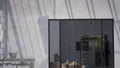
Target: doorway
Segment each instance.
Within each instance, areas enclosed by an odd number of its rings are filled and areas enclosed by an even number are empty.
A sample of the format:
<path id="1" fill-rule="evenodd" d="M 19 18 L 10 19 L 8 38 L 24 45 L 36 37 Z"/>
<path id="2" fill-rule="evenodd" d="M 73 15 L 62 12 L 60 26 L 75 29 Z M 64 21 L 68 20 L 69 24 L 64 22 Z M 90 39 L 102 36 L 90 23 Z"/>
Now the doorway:
<path id="1" fill-rule="evenodd" d="M 113 27 L 113 19 L 50 19 L 49 22 L 49 67 L 52 68 L 114 68 L 114 43 L 113 32 L 114 34 Z"/>

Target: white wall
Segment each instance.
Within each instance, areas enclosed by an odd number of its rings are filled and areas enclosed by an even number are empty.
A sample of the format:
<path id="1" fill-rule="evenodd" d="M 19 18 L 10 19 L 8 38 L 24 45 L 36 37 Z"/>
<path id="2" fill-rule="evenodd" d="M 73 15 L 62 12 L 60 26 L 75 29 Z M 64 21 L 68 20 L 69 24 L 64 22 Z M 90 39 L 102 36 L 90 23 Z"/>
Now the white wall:
<path id="1" fill-rule="evenodd" d="M 18 47 L 17 49 L 17 46 L 21 47 L 22 54 L 23 52 L 23 57 L 26 57 L 28 54 L 28 57 L 34 57 L 34 55 L 37 59 L 36 60 L 36 66 L 35 68 L 48 68 L 48 66 L 46 64 L 45 66 L 42 64 L 47 63 L 48 59 L 47 43 L 46 44 L 47 39 L 42 38 L 45 37 L 47 37 L 46 33 L 44 33 L 45 29 L 47 33 L 47 24 L 45 28 L 44 27 L 44 26 L 38 24 L 40 17 L 48 15 L 50 19 L 59 18 L 63 19 L 67 18 L 90 18 L 90 14 L 92 19 L 93 17 L 94 19 L 94 15 L 90 0 L 70 0 L 69 4 L 69 0 L 1 0 L 0 1 L 0 9 L 6 11 L 4 12 L 9 14 L 5 17 L 6 21 L 6 23 L 9 25 L 5 27 L 9 28 L 8 29 L 8 45 L 10 49 L 11 47 L 13 51 L 18 51 L 18 57 L 21 57 L 19 56 L 20 52 Z M 120 19 L 120 7 L 119 9 L 120 1 L 118 0 L 97 0 L 93 0 L 93 4 L 96 18 L 114 18 L 115 20 L 115 27 L 114 31 L 115 41 L 115 68 L 119 68 L 120 67 L 119 63 L 120 59 L 119 60 L 120 55 L 119 38 L 119 22 L 118 20 Z M 87 4 L 86 1 L 88 1 L 90 12 L 88 12 Z M 110 1 L 111 9 L 110 8 L 109 4 L 108 2 Z M 71 9 L 69 8 L 71 2 Z M 19 28 L 19 24 L 20 26 L 22 28 Z M 115 1 L 115 5 L 114 7 L 114 3 Z M 23 33 L 23 37 L 22 39 L 22 35 Z M 43 29 L 43 30 L 40 29 L 44 28 Z M 24 45 L 24 43 L 25 44 L 25 48 Z M 36 53 L 40 52 L 39 53 L 39 54 Z M 40 50 L 39 48 L 40 46 Z M 68 9 L 67 7 L 68 6 Z M 73 14 L 73 17 L 72 16 Z M 47 20 L 46 21 L 47 23 Z M 25 40 L 25 43 L 24 42 Z"/>

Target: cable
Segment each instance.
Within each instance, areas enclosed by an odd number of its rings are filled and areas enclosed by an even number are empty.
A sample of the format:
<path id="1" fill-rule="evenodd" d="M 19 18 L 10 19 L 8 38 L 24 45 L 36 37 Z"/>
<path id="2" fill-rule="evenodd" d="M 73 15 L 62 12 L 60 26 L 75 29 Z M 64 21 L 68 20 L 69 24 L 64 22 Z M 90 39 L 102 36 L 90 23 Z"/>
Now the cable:
<path id="1" fill-rule="evenodd" d="M 70 13 L 68 7 L 67 0 L 63 0 L 65 1 L 66 8 L 68 13 L 68 17 L 71 18 Z"/>
<path id="2" fill-rule="evenodd" d="M 71 2 L 70 0 L 68 0 L 68 1 L 70 8 L 71 18 L 75 17 L 73 15 L 73 14 Z"/>
<path id="3" fill-rule="evenodd" d="M 92 14 L 91 14 L 89 5 L 88 0 L 84 0 L 86 1 L 86 6 L 87 4 L 88 11 L 90 18 L 92 18 Z"/>
<path id="4" fill-rule="evenodd" d="M 93 12 L 93 17 L 96 18 L 95 9 L 94 10 L 93 0 L 90 0 Z"/>

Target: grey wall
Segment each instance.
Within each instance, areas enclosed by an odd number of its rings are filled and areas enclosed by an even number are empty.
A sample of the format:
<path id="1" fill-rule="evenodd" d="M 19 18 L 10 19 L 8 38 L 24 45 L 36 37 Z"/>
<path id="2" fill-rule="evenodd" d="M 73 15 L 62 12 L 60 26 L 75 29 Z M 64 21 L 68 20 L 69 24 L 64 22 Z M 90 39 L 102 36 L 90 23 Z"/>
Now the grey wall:
<path id="1" fill-rule="evenodd" d="M 50 62 L 54 62 L 54 58 L 55 54 L 56 54 L 60 55 L 60 51 L 59 53 L 60 48 L 58 47 L 60 47 L 59 44 L 59 21 L 51 21 L 49 22 L 50 26 L 49 25 L 50 29 L 50 43 L 49 48 L 50 46 L 49 50 L 50 48 L 50 55 L 49 59 L 50 57 Z"/>

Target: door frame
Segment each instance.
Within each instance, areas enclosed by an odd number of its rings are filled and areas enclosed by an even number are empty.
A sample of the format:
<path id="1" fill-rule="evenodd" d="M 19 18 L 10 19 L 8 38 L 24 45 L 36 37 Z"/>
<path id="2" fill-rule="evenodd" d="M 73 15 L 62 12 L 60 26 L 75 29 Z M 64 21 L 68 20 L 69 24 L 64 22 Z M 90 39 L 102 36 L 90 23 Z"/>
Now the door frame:
<path id="1" fill-rule="evenodd" d="M 114 19 L 48 19 L 48 64 L 49 68 L 50 68 L 50 21 L 59 21 L 59 49 L 60 47 L 59 52 L 60 56 L 61 54 L 61 24 L 62 22 L 60 21 L 75 21 L 88 20 L 100 20 L 101 22 L 101 35 L 103 35 L 103 25 L 102 27 L 103 23 L 102 21 L 107 20 L 111 20 L 112 22 L 112 37 L 113 41 L 112 39 L 113 43 L 112 41 L 113 46 L 112 44 L 113 51 L 112 49 L 113 55 L 113 59 L 112 57 L 113 61 L 112 59 L 113 63 L 113 67 L 111 68 L 114 68 Z M 60 68 L 61 68 L 61 55 L 60 57 Z M 80 62 L 81 62 L 81 61 L 80 60 Z"/>

